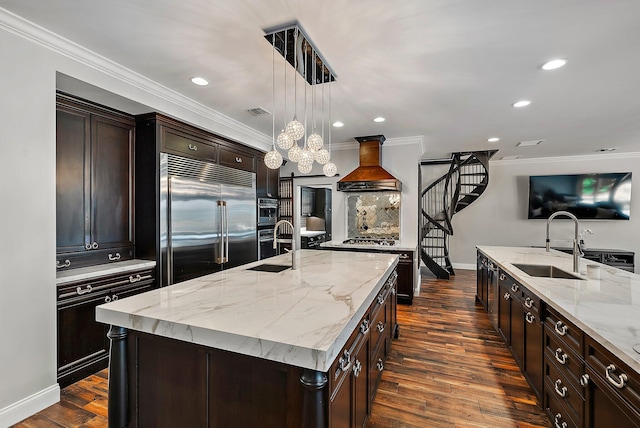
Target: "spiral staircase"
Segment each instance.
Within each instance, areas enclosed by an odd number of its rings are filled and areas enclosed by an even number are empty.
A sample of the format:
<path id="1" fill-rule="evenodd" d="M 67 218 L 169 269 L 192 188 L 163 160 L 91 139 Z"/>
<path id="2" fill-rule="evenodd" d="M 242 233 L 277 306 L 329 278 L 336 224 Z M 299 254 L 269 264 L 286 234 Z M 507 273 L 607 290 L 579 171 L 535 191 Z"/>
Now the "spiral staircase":
<path id="1" fill-rule="evenodd" d="M 455 275 L 449 256 L 449 239 L 453 232 L 451 221 L 454 215 L 467 207 L 473 202 L 480 197 L 487 187 L 489 179 L 489 160 L 498 150 L 489 151 L 481 151 L 453 153 L 451 159 L 430 161 L 423 161 L 420 165 L 441 164 L 449 164 L 448 172 L 425 188 L 421 193 L 420 222 L 420 247 L 421 259 L 430 270 L 440 279 L 449 279 L 450 275 Z"/>

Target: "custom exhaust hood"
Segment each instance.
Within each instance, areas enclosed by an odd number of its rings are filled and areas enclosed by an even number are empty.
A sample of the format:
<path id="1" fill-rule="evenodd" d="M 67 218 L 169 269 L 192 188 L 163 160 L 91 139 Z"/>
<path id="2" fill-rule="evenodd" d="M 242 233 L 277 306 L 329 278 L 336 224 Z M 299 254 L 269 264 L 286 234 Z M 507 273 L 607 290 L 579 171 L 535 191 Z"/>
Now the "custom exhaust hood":
<path id="1" fill-rule="evenodd" d="M 337 182 L 337 191 L 350 191 L 354 192 L 363 191 L 401 191 L 402 183 L 381 166 L 381 159 L 380 148 L 385 139 L 384 135 L 376 135 L 372 136 L 355 137 L 359 144 L 359 167 Z"/>

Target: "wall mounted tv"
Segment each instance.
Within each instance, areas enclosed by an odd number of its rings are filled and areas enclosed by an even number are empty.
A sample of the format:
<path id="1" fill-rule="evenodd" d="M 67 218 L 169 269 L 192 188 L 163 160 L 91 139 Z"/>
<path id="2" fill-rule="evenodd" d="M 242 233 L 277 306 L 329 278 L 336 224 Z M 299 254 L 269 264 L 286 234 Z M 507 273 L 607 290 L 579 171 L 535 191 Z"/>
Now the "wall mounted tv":
<path id="1" fill-rule="evenodd" d="M 561 210 L 570 212 L 580 219 L 596 220 L 629 220 L 631 199 L 631 173 L 605 173 L 561 175 L 529 176 L 529 188 L 528 219 L 546 219 L 553 213 Z"/>

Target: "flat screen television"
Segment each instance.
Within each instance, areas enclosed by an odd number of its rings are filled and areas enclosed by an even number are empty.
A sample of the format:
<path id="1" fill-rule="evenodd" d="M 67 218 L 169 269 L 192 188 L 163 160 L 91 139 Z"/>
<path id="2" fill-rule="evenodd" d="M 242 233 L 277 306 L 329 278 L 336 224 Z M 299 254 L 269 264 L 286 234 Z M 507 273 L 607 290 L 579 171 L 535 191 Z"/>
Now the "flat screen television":
<path id="1" fill-rule="evenodd" d="M 553 213 L 557 211 L 567 211 L 575 215 L 578 219 L 599 220 L 629 220 L 631 199 L 631 173 L 627 172 L 620 173 L 606 173 L 559 175 L 529 176 L 529 185 L 528 219 L 546 219 Z"/>

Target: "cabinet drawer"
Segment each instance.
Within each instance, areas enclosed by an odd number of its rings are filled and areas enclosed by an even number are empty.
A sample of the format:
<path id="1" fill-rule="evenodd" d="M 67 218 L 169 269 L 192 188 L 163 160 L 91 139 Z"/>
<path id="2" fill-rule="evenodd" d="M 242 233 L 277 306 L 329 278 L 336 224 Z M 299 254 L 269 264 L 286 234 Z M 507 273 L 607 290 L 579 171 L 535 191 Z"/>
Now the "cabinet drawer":
<path id="1" fill-rule="evenodd" d="M 98 277 L 90 279 L 62 285 L 57 287 L 57 300 L 59 305 L 62 304 L 72 303 L 78 300 L 94 298 L 96 294 L 100 294 L 109 293 L 113 291 L 124 291 L 144 284 L 145 285 L 153 283 L 154 279 L 153 270 L 148 269 Z"/>
<path id="2" fill-rule="evenodd" d="M 357 329 L 353 331 L 345 345 L 340 351 L 332 365 L 329 371 L 330 392 L 329 396 L 333 399 L 334 394 L 338 389 L 350 372 L 354 362 L 357 350 L 365 339 L 369 333 L 369 318 L 367 313 L 361 321 Z"/>
<path id="3" fill-rule="evenodd" d="M 224 147 L 220 147 L 219 156 L 219 163 L 223 165 L 237 169 L 243 170 L 251 172 L 255 172 L 255 157 L 247 153 L 241 151 L 237 151 L 229 148 Z"/>
<path id="4" fill-rule="evenodd" d="M 66 271 L 77 268 L 117 262 L 133 259 L 133 248 L 113 248 L 111 249 L 101 249 L 86 251 L 78 253 L 58 253 L 56 256 L 56 268 L 58 272 Z"/>
<path id="5" fill-rule="evenodd" d="M 567 378 L 558 370 L 554 364 L 545 361 L 545 393 L 550 396 L 554 396 L 558 402 L 562 403 L 562 406 L 569 411 L 569 415 L 578 425 L 582 425 L 585 402 L 583 389 L 580 385 L 576 385 Z"/>
<path id="6" fill-rule="evenodd" d="M 373 398 L 383 372 L 386 361 L 386 349 L 387 351 L 386 341 L 389 340 L 386 336 L 383 336 L 381 342 L 377 347 L 373 347 L 374 351 L 373 350 L 370 365 L 370 399 L 373 400 Z"/>
<path id="7" fill-rule="evenodd" d="M 563 349 L 570 348 L 579 355 L 582 356 L 584 347 L 584 340 L 582 331 L 551 307 L 546 308 L 545 326 L 554 333 L 562 344 Z"/>
<path id="8" fill-rule="evenodd" d="M 570 428 L 579 428 L 583 425 L 578 425 L 570 416 L 568 411 L 555 396 L 553 392 L 545 392 L 546 411 L 553 423 L 553 427 Z"/>
<path id="9" fill-rule="evenodd" d="M 542 313 L 541 307 L 541 303 L 540 299 L 526 288 L 521 286 L 523 299 L 522 301 L 525 308 L 525 312 L 530 311 L 536 313 L 540 316 Z"/>
<path id="10" fill-rule="evenodd" d="M 217 144 L 199 138 L 182 131 L 164 126 L 162 126 L 162 132 L 161 136 L 162 146 L 162 151 L 182 155 L 187 155 L 195 158 L 208 160 L 213 162 L 217 161 Z"/>
<path id="11" fill-rule="evenodd" d="M 587 336 L 586 339 L 586 362 L 590 367 L 604 382 L 613 392 L 621 397 L 635 409 L 640 409 L 640 374 L 630 368 L 601 345 L 594 340 Z"/>
<path id="12" fill-rule="evenodd" d="M 580 378 L 584 372 L 584 363 L 581 356 L 577 355 L 572 348 L 566 346 L 550 328 L 547 324 L 544 331 L 545 343 L 545 359 L 556 365 L 557 368 L 575 385 L 579 385 Z"/>
<path id="13" fill-rule="evenodd" d="M 372 311 L 371 330 L 371 346 L 375 349 L 378 345 L 383 336 L 386 336 L 385 331 L 387 331 L 389 327 L 389 323 L 387 317 L 387 313 L 386 308 L 387 307 L 383 306 L 378 308 L 376 311 Z"/>
<path id="14" fill-rule="evenodd" d="M 516 299 L 519 303 L 520 301 L 524 302 L 523 293 L 524 288 L 519 282 L 515 280 L 507 274 L 500 270 L 499 273 L 499 285 L 509 291 L 512 299 Z"/>

